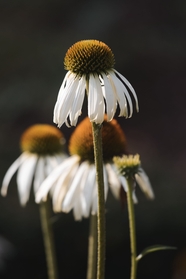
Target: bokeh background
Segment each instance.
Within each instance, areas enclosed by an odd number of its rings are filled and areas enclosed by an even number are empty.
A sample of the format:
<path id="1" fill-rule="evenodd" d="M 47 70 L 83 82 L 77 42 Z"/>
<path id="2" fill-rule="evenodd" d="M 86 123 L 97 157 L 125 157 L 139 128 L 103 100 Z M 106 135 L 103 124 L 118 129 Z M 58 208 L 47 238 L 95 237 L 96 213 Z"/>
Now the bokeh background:
<path id="1" fill-rule="evenodd" d="M 125 132 L 128 142 L 129 152 L 140 154 L 143 167 L 149 175 L 157 199 L 148 202 L 138 188 L 137 193 L 139 202 L 136 206 L 137 247 L 139 253 L 147 246 L 158 244 L 177 246 L 177 251 L 163 251 L 148 255 L 139 263 L 138 278 L 179 279 L 186 279 L 186 121 L 185 98 L 186 66 L 186 2 L 182 0 L 173 1 L 97 0 L 92 1 L 84 0 L 34 0 L 30 1 L 16 0 L 0 0 L 0 175 L 1 181 L 9 165 L 20 155 L 19 138 L 25 128 L 34 123 L 52 123 L 53 109 L 59 88 L 64 77 L 63 59 L 68 48 L 79 39 L 98 39 L 108 44 L 115 54 L 116 69 L 127 77 L 136 90 L 140 105 L 140 113 L 134 113 L 132 119 L 118 119 Z M 21 208 L 18 201 L 15 177 L 11 182 L 7 198 L 0 197 L 0 278 L 38 279 L 47 278 L 43 244 L 39 219 L 39 211 L 32 195 L 26 208 Z M 81 279 L 86 277 L 86 263 L 89 220 L 85 219 L 81 222 L 75 222 L 71 213 L 55 215 L 53 224 L 57 251 L 60 278 L 70 279 L 72 278 Z M 110 194 L 107 204 L 107 239 L 106 278 L 129 278 L 130 268 L 130 251 L 127 212 Z M 61 130 L 68 141 L 73 130 L 63 126 Z M 86 116 L 86 106 L 80 120 Z"/>

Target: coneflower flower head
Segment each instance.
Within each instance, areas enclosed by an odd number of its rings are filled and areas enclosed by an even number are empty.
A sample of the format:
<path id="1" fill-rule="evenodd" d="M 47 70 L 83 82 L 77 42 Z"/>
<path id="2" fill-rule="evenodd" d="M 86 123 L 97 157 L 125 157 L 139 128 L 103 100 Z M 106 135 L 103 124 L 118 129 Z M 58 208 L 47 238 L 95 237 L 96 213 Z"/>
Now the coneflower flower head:
<path id="1" fill-rule="evenodd" d="M 104 120 L 104 114 L 107 113 L 107 121 L 111 121 L 115 114 L 118 104 L 120 108 L 120 116 L 123 116 L 127 118 L 132 116 L 133 112 L 133 106 L 131 97 L 129 92 L 132 94 L 136 104 L 136 108 L 138 112 L 138 102 L 136 94 L 132 86 L 127 79 L 114 69 L 114 56 L 110 48 L 105 43 L 95 40 L 83 40 L 76 43 L 69 48 L 64 59 L 64 65 L 66 70 L 68 70 L 60 89 L 54 111 L 54 122 L 60 127 L 65 122 L 67 126 L 75 126 L 81 111 L 86 91 L 88 99 L 88 115 L 91 121 L 97 123 L 102 123 Z"/>
<path id="2" fill-rule="evenodd" d="M 136 175 L 135 174 L 139 172 L 139 168 L 141 163 L 140 160 L 140 158 L 138 154 L 134 155 L 124 155 L 121 157 L 114 157 L 113 160 L 119 171 L 119 173 L 127 178 L 132 178 Z"/>
<path id="3" fill-rule="evenodd" d="M 50 125 L 44 124 L 37 124 L 32 126 L 25 130 L 21 137 L 20 141 L 20 145 L 22 153 L 10 167 L 6 173 L 3 180 L 2 184 L 1 193 L 4 196 L 6 196 L 9 184 L 12 177 L 18 170 L 17 176 L 17 180 L 18 192 L 20 200 L 21 205 L 25 205 L 29 199 L 31 187 L 33 183 L 34 192 L 36 192 L 46 177 L 50 174 L 53 169 L 67 157 L 64 153 L 64 145 L 65 141 L 63 135 L 59 129 Z"/>
<path id="4" fill-rule="evenodd" d="M 150 182 L 148 177 L 142 168 L 139 154 L 135 154 L 137 155 L 124 155 L 120 157 L 119 156 L 115 156 L 113 159 L 114 163 L 116 166 L 120 175 L 121 175 L 127 179 L 132 179 L 137 182 L 142 190 L 145 194 L 147 198 L 152 199 L 154 198 L 154 193 Z"/>
<path id="5" fill-rule="evenodd" d="M 44 124 L 36 124 L 26 129 L 22 135 L 20 141 L 20 146 L 22 151 L 25 152 L 35 153 L 39 155 L 48 155 L 63 152 L 65 140 L 64 139 L 62 132 L 58 129 L 50 125 Z"/>
<path id="6" fill-rule="evenodd" d="M 122 155 L 126 153 L 126 138 L 124 133 L 117 121 L 114 119 L 110 122 L 106 122 L 106 115 L 105 119 L 102 125 L 102 135 L 103 157 L 104 163 L 112 160 L 113 156 L 118 156 Z M 93 142 L 92 127 L 88 117 L 80 123 L 74 131 L 70 139 L 69 144 L 69 150 L 71 155 L 78 155 L 82 161 L 88 160 L 90 163 L 94 163 L 94 151 Z"/>
<path id="7" fill-rule="evenodd" d="M 114 56 L 111 50 L 105 43 L 95 40 L 84 40 L 76 43 L 68 49 L 64 59 L 64 63 L 65 69 L 74 73 L 81 77 L 81 76 L 85 75 L 88 79 L 90 74 L 99 74 L 103 73 L 107 74 L 109 70 L 113 69 L 115 60 L 114 61 Z"/>

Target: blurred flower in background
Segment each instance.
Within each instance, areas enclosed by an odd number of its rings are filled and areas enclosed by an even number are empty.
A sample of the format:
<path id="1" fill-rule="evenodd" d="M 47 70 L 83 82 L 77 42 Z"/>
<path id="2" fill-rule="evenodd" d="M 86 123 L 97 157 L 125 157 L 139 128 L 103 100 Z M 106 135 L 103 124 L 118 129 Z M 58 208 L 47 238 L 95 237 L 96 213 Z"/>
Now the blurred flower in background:
<path id="1" fill-rule="evenodd" d="M 88 117 L 79 124 L 70 138 L 69 149 L 70 153 L 72 156 L 67 159 L 52 172 L 43 183 L 36 194 L 36 202 L 40 202 L 41 200 L 45 200 L 46 197 L 51 188 L 53 189 L 52 193 L 53 209 L 56 213 L 62 211 L 67 213 L 73 209 L 74 216 L 76 220 L 80 220 L 84 217 L 88 217 L 91 214 L 97 214 L 97 199 L 96 172 L 94 162 L 94 154 L 92 132 L 91 124 Z M 102 131 L 103 153 L 104 166 L 103 170 L 105 190 L 105 201 L 107 198 L 109 188 L 117 199 L 121 198 L 121 193 L 128 190 L 126 180 L 122 175 L 119 175 L 112 160 L 113 156 L 120 156 L 127 153 L 126 143 L 126 139 L 122 129 L 115 119 L 109 122 L 106 121 L 106 115 L 103 124 Z M 149 198 L 153 198 L 153 193 L 150 184 L 145 184 L 145 187 L 141 187 L 142 191 L 149 194 Z M 135 190 L 134 188 L 133 195 L 134 202 L 138 200 L 135 195 Z"/>
<path id="2" fill-rule="evenodd" d="M 66 54 L 64 61 L 65 69 L 68 70 L 60 89 L 54 111 L 54 121 L 60 128 L 65 122 L 68 127 L 69 125 L 76 126 L 78 118 L 81 113 L 82 106 L 86 92 L 88 97 L 88 115 L 91 122 L 103 123 L 105 111 L 107 114 L 107 121 L 113 120 L 118 104 L 120 108 L 120 116 L 123 116 L 127 118 L 132 116 L 133 112 L 133 106 L 131 97 L 129 91 L 131 92 L 135 100 L 137 112 L 139 110 L 137 97 L 135 92 L 128 80 L 114 69 L 114 56 L 110 48 L 103 42 L 95 40 L 83 40 L 76 43 L 69 48 Z"/>
<path id="3" fill-rule="evenodd" d="M 62 162 L 67 156 L 64 152 L 64 148 L 65 140 L 62 133 L 57 128 L 50 125 L 44 124 L 36 124 L 31 126 L 22 134 L 20 142 L 22 153 L 14 162 L 10 167 L 6 173 L 2 183 L 1 194 L 6 197 L 9 184 L 11 179 L 17 170 L 17 184 L 19 197 L 21 205 L 25 206 L 29 199 L 32 184 L 33 184 L 34 192 L 35 194 L 41 184 L 44 180 L 58 164 Z"/>

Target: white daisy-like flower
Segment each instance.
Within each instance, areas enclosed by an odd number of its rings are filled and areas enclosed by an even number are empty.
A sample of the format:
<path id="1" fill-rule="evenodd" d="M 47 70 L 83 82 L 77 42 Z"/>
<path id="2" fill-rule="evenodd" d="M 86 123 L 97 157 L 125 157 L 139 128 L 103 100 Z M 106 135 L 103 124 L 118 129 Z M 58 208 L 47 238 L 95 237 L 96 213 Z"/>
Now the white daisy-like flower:
<path id="1" fill-rule="evenodd" d="M 81 113 L 83 103 L 86 93 L 88 98 L 88 114 L 90 121 L 98 124 L 103 122 L 105 113 L 107 113 L 107 121 L 111 121 L 116 113 L 117 105 L 120 107 L 120 112 L 119 116 L 123 116 L 127 118 L 132 116 L 133 112 L 133 104 L 131 96 L 133 96 L 136 106 L 137 112 L 139 109 L 137 96 L 134 89 L 127 79 L 117 71 L 114 68 L 114 56 L 110 48 L 105 43 L 95 40 L 84 40 L 76 43 L 69 48 L 66 54 L 64 61 L 65 69 L 68 71 L 60 88 L 54 110 L 54 116 L 53 120 L 60 128 L 65 122 L 67 126 L 74 126 L 77 124 L 78 118 Z"/>
<path id="2" fill-rule="evenodd" d="M 97 198 L 96 175 L 96 171 L 94 163 L 94 155 L 92 133 L 91 125 L 89 118 L 85 118 L 77 127 L 71 137 L 70 142 L 69 149 L 72 156 L 67 159 L 56 168 L 47 178 L 43 183 L 36 194 L 36 202 L 44 201 L 50 190 L 52 189 L 52 195 L 53 209 L 56 213 L 61 211 L 67 213 L 73 210 L 74 216 L 76 220 L 80 220 L 84 217 L 88 217 L 91 214 L 97 214 Z M 107 197 L 109 189 L 117 199 L 119 199 L 122 191 L 127 193 L 127 182 L 124 176 L 118 174 L 118 172 L 112 160 L 114 155 L 120 155 L 126 153 L 126 140 L 123 131 L 115 119 L 110 122 L 104 121 L 102 129 L 103 153 L 104 166 L 103 167 L 105 201 Z M 150 199 L 154 197 L 152 188 L 144 172 L 143 175 L 139 175 L 138 182 L 141 188 Z M 135 189 L 134 187 L 133 196 L 134 202 L 138 202 L 135 194 Z"/>
<path id="3" fill-rule="evenodd" d="M 64 145 L 65 141 L 62 133 L 57 128 L 50 125 L 44 124 L 37 124 L 28 128 L 22 135 L 20 143 L 23 152 L 14 162 L 7 171 L 5 175 L 2 183 L 1 194 L 6 197 L 9 184 L 13 176 L 17 172 L 17 184 L 19 197 L 21 205 L 25 206 L 29 199 L 31 188 L 33 184 L 34 193 L 36 193 L 39 188 L 41 184 L 52 171 L 56 167 L 67 157 L 64 152 Z"/>

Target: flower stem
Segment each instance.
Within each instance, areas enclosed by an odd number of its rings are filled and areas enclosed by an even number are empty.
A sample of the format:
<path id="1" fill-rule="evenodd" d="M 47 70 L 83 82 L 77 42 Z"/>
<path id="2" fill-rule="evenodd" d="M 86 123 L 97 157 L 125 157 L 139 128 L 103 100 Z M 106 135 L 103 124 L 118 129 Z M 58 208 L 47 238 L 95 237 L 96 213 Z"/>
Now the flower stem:
<path id="1" fill-rule="evenodd" d="M 135 279 L 136 277 L 137 270 L 136 251 L 136 240 L 135 221 L 135 216 L 133 199 L 132 195 L 133 189 L 133 183 L 132 179 L 128 178 L 127 181 L 128 186 L 127 197 L 128 210 L 129 220 L 130 237 L 131 251 L 131 279 Z"/>
<path id="2" fill-rule="evenodd" d="M 48 278 L 51 279 L 56 279 L 58 278 L 57 271 L 56 260 L 53 235 L 52 227 L 50 221 L 50 213 L 49 202 L 48 198 L 46 202 L 41 202 L 39 206 L 40 206 L 40 217 L 44 243 L 46 259 L 48 272 Z"/>
<path id="3" fill-rule="evenodd" d="M 96 279 L 96 274 L 97 256 L 97 215 L 92 215 L 91 213 L 90 220 L 89 238 L 88 249 L 88 258 L 87 275 L 87 279 Z"/>
<path id="4" fill-rule="evenodd" d="M 98 244 L 97 269 L 97 279 L 104 279 L 105 271 L 105 207 L 104 190 L 103 169 L 102 140 L 101 129 L 101 125 L 97 124 L 93 122 L 92 124 L 93 136 L 94 150 L 94 154 L 96 170 L 97 187 L 98 201 L 97 223 Z"/>

